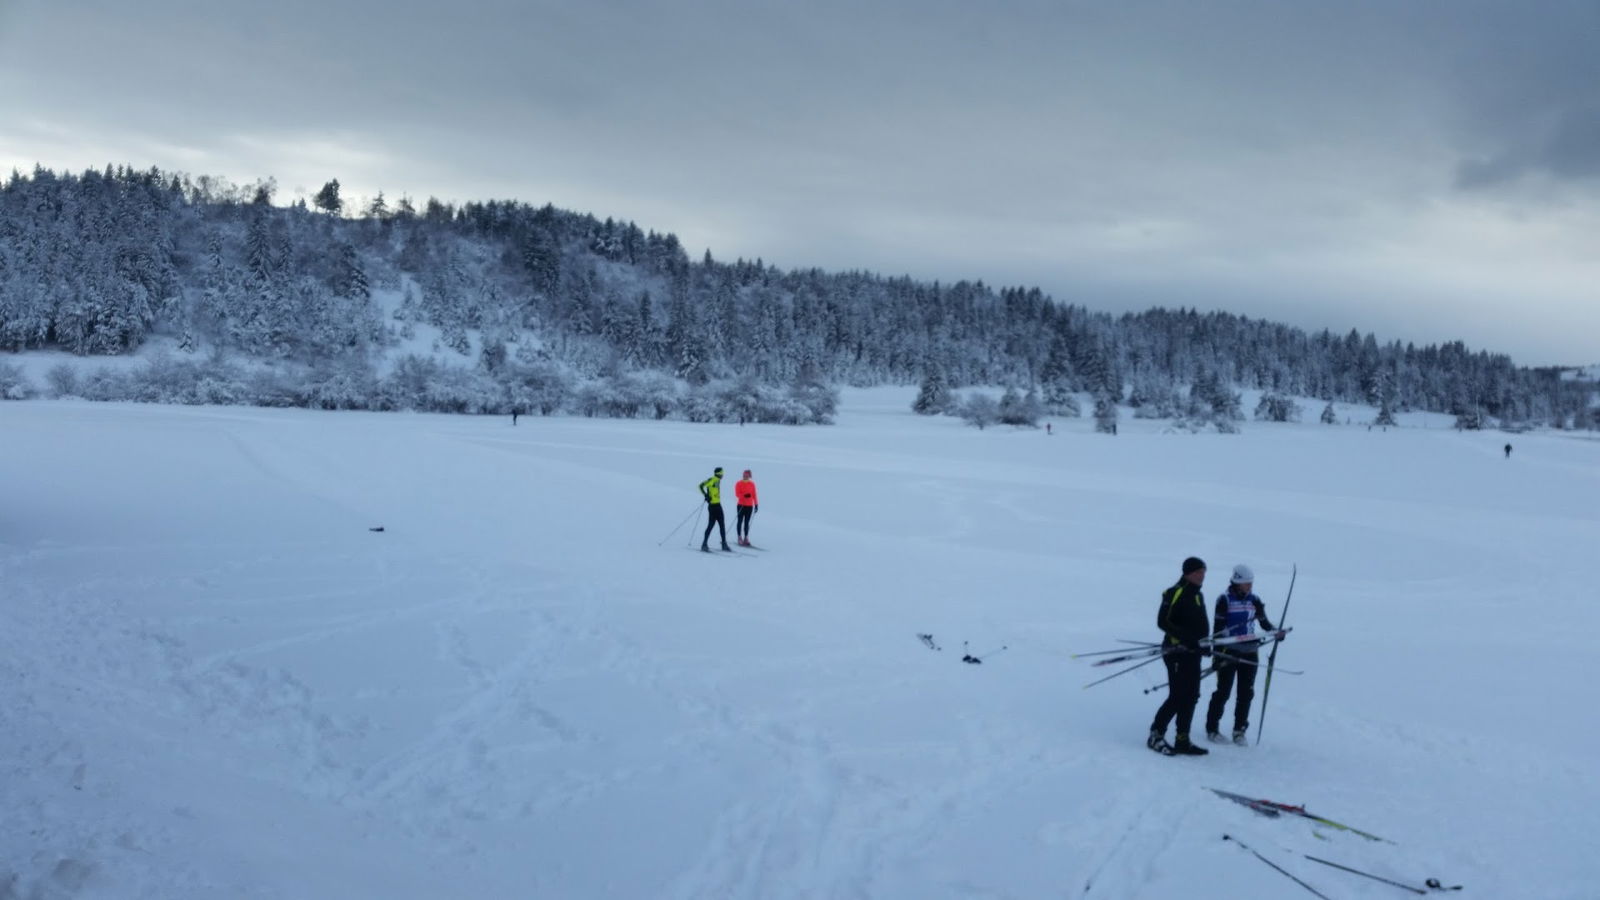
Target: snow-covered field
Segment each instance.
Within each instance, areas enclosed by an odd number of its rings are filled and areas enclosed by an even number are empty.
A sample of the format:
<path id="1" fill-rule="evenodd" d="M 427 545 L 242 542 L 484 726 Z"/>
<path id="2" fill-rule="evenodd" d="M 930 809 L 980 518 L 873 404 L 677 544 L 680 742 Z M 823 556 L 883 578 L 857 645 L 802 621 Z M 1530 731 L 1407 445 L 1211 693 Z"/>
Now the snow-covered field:
<path id="1" fill-rule="evenodd" d="M 1559 435 L 1519 435 L 1507 461 L 1501 433 L 1252 423 L 1241 436 L 1161 434 L 1157 423 L 1125 421 L 1117 438 L 1091 434 L 1088 420 L 1057 421 L 1054 435 L 912 416 L 909 390 L 847 392 L 836 428 L 743 427 L 603 420 L 485 418 L 37 402 L 0 404 L 0 897 L 593 898 L 1295 897 L 1303 890 L 1221 836 L 1229 833 L 1333 898 L 1400 897 L 1398 889 L 1306 861 L 1304 852 L 1408 883 L 1466 884 L 1462 897 L 1600 897 L 1593 828 L 1600 799 L 1596 564 L 1600 535 L 1600 442 Z M 1262 744 L 1196 759 L 1159 757 L 1144 748 L 1158 666 L 1083 690 L 1105 672 L 1069 655 L 1153 637 L 1157 598 L 1190 553 L 1209 560 L 1212 597 L 1235 562 L 1249 562 L 1274 618 L 1299 563 L 1281 665 L 1308 673 L 1274 678 Z M 687 550 L 695 489 L 714 465 L 754 469 L 762 494 L 752 551 L 708 556 Z M 1268 819 L 1203 790 L 1208 786 L 1289 802 L 1393 840 L 1381 845 L 1298 818 Z M 980 666 L 959 658 L 1006 646 Z"/>

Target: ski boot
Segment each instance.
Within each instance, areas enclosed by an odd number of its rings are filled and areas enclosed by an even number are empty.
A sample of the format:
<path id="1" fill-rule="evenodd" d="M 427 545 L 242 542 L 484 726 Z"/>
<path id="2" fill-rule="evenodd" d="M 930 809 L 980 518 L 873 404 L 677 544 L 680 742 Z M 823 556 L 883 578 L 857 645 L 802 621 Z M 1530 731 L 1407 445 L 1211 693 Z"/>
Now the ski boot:
<path id="1" fill-rule="evenodd" d="M 1169 756 L 1174 755 L 1174 751 L 1172 746 L 1168 744 L 1162 732 L 1151 730 L 1147 739 L 1147 747 L 1152 750 L 1161 754 Z"/>
<path id="2" fill-rule="evenodd" d="M 1248 746 L 1247 736 L 1247 729 L 1243 728 L 1235 728 L 1232 734 L 1232 741 L 1236 746 Z"/>
<path id="3" fill-rule="evenodd" d="M 1172 746 L 1172 752 L 1176 755 L 1204 756 L 1209 754 L 1208 750 L 1192 743 L 1187 734 L 1178 734 Z"/>
<path id="4" fill-rule="evenodd" d="M 1206 735 L 1208 740 L 1214 743 L 1220 743 L 1224 742 L 1224 738 L 1218 730 L 1214 729 L 1208 729 Z"/>

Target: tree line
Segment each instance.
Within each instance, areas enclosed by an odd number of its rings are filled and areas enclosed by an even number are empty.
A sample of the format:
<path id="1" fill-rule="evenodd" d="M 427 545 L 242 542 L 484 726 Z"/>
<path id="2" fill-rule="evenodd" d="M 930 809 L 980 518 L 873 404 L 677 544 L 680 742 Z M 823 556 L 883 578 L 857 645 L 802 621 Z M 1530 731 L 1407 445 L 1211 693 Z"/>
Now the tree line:
<path id="1" fill-rule="evenodd" d="M 919 384 L 934 374 L 947 386 L 998 385 L 1033 395 L 1042 408 L 1070 411 L 1084 394 L 1151 414 L 1175 414 L 1200 394 L 1226 393 L 1229 387 L 1566 427 L 1600 427 L 1589 408 L 1589 392 L 1557 370 L 1517 367 L 1506 355 L 1471 350 L 1459 341 L 1421 346 L 1379 341 L 1372 334 L 1315 332 L 1227 313 L 1157 309 L 1118 316 L 1061 303 L 1030 287 L 993 288 L 979 281 L 937 283 L 860 271 L 780 270 L 759 260 L 693 259 L 672 233 L 644 230 L 634 223 L 508 200 L 451 204 L 380 196 L 348 209 L 335 179 L 310 201 L 277 202 L 272 180 L 238 186 L 219 179 L 116 166 L 76 173 L 14 172 L 0 189 L 0 350 L 61 349 L 82 355 L 130 354 L 157 336 L 191 359 L 172 362 L 202 368 L 227 361 L 271 363 L 279 377 L 324 385 L 323 391 L 290 391 L 303 404 L 327 394 L 336 381 L 337 404 L 367 408 L 430 408 L 423 384 L 452 385 L 470 408 L 576 409 L 580 390 L 626 395 L 620 402 L 588 402 L 589 409 L 657 409 L 651 401 L 633 404 L 640 385 L 670 385 L 670 413 L 728 419 L 764 415 L 774 406 L 811 402 L 827 407 L 824 385 Z M 708 412 L 687 398 L 745 394 L 760 400 L 760 414 L 720 400 Z"/>

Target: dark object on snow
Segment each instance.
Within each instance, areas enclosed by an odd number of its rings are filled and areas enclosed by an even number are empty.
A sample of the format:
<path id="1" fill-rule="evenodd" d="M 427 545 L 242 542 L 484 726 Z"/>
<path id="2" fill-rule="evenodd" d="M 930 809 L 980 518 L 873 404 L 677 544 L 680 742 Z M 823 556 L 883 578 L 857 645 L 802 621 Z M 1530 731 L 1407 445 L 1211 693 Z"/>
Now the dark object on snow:
<path id="1" fill-rule="evenodd" d="M 1505 456 L 1508 460 L 1512 452 L 1512 445 L 1509 443 L 1507 443 L 1504 448 Z"/>
<path id="2" fill-rule="evenodd" d="M 1307 859 L 1331 867 L 1362 876 L 1410 891 L 1415 894 L 1426 895 L 1426 890 L 1336 863 L 1307 854 L 1301 854 Z M 1430 885 L 1438 883 L 1436 879 L 1429 879 Z"/>
<path id="3" fill-rule="evenodd" d="M 1242 848 L 1250 852 L 1263 862 L 1297 883 L 1316 896 L 1327 900 L 1331 899 L 1300 879 L 1237 839 L 1226 834 L 1222 836 L 1225 841 L 1231 841 L 1237 844 Z"/>
<path id="4" fill-rule="evenodd" d="M 942 649 L 935 641 L 931 633 L 919 633 L 917 636 L 927 647 L 933 650 L 938 651 Z"/>
<path id="5" fill-rule="evenodd" d="M 1441 882 L 1435 878 L 1430 878 L 1425 881 L 1425 885 L 1429 888 L 1435 890 L 1444 891 L 1448 890 L 1451 891 L 1464 889 L 1462 885 L 1458 885 L 1447 887 L 1443 886 Z"/>
<path id="6" fill-rule="evenodd" d="M 1001 647 L 976 656 L 965 651 L 962 660 L 964 663 L 973 664 L 981 664 L 985 658 L 989 657 L 1006 650 L 1007 646 Z"/>
<path id="7" fill-rule="evenodd" d="M 368 531 L 375 532 L 384 532 L 385 528 L 382 526 L 376 526 L 374 527 L 370 527 Z"/>

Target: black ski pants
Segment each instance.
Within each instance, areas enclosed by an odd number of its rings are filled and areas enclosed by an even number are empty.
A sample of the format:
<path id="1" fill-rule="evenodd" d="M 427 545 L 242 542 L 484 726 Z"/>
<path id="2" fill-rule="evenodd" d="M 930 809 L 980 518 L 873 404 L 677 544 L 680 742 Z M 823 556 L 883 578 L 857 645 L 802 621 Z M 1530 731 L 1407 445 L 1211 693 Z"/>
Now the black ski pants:
<path id="1" fill-rule="evenodd" d="M 1168 695 L 1156 713 L 1151 729 L 1164 735 L 1169 724 L 1176 718 L 1176 733 L 1179 738 L 1187 738 L 1191 727 L 1193 714 L 1199 699 L 1202 658 L 1200 654 L 1180 648 L 1167 653 L 1163 658 L 1168 675 Z"/>
<path id="2" fill-rule="evenodd" d="M 722 545 L 727 547 L 725 524 L 725 517 L 721 503 L 711 503 L 707 505 L 708 523 L 703 536 L 702 547 L 708 546 L 709 538 L 713 527 L 718 527 Z"/>
<path id="3" fill-rule="evenodd" d="M 1225 661 L 1216 668 L 1217 684 L 1210 700 L 1206 722 L 1207 733 L 1218 731 L 1223 713 L 1235 683 L 1237 684 L 1237 696 L 1234 714 L 1234 730 L 1239 731 L 1247 730 L 1249 712 L 1253 699 L 1253 691 L 1259 660 L 1257 654 L 1232 654 L 1240 661 Z"/>
<path id="4" fill-rule="evenodd" d="M 748 538 L 749 527 L 753 511 L 753 506 L 739 505 L 736 508 L 736 534 L 740 537 Z"/>

